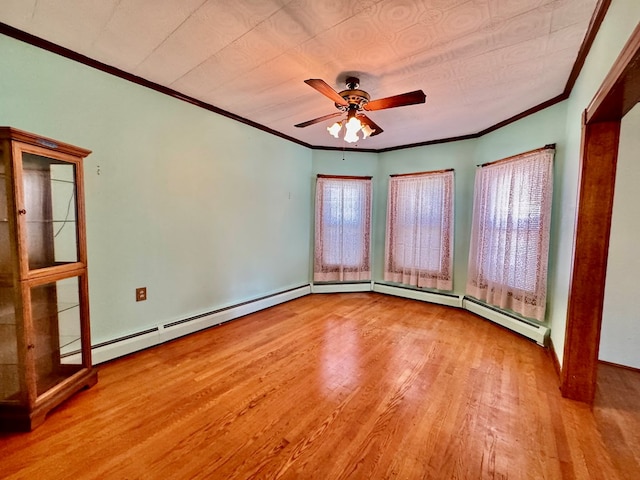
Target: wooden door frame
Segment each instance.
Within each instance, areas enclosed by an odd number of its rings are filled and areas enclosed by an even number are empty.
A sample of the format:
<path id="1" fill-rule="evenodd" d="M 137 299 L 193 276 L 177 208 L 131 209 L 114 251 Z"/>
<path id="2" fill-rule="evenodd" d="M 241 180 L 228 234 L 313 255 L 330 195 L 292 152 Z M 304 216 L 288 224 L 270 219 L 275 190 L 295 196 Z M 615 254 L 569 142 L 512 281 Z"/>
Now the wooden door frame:
<path id="1" fill-rule="evenodd" d="M 561 389 L 563 396 L 592 404 L 595 395 L 599 348 L 610 232 L 621 119 L 640 100 L 640 23 L 632 34 L 583 116 L 581 155 L 571 280 L 570 281 L 563 363 L 561 374 Z"/>

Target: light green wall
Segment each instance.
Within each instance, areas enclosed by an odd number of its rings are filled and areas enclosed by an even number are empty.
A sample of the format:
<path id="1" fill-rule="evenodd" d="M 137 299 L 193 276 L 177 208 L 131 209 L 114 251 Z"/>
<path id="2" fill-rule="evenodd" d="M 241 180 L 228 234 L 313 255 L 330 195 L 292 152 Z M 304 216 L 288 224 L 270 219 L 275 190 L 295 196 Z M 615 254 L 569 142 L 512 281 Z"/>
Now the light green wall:
<path id="1" fill-rule="evenodd" d="M 501 128 L 478 139 L 475 159 L 478 164 L 490 162 L 496 159 L 503 158 L 534 149 L 542 147 L 547 144 L 556 144 L 556 154 L 554 160 L 555 164 L 562 163 L 564 136 L 564 127 L 566 120 L 566 102 L 560 103 Z"/>
<path id="2" fill-rule="evenodd" d="M 495 132 L 476 139 L 392 151 L 379 154 L 314 150 L 313 159 L 313 173 L 349 175 L 373 175 L 374 196 L 372 238 L 373 280 L 383 281 L 384 252 L 388 181 L 390 174 L 428 171 L 453 168 L 455 173 L 454 278 L 454 293 L 463 294 L 465 290 L 469 247 L 474 183 L 476 165 L 495 160 L 553 143 L 558 143 L 556 162 L 561 162 L 563 157 L 562 146 L 565 122 L 566 106 L 564 102 L 514 123 Z"/>
<path id="3" fill-rule="evenodd" d="M 374 279 L 381 281 L 388 174 L 448 168 L 456 169 L 455 271 L 454 291 L 464 293 L 475 165 L 555 142 L 558 148 L 556 156 L 548 317 L 556 350 L 562 360 L 580 152 L 580 118 L 640 17 L 640 3 L 636 0 L 614 0 L 569 100 L 474 140 L 393 151 L 380 154 L 311 150 L 217 115 L 5 37 L 0 37 L 0 122 L 94 150 L 86 162 L 86 177 L 91 306 L 94 342 L 100 342 L 164 322 L 233 304 L 311 281 L 314 181 L 316 173 L 374 176 L 373 247 Z M 148 286 L 149 301 L 134 303 L 134 288 Z"/>
<path id="4" fill-rule="evenodd" d="M 571 271 L 571 265 L 579 172 L 582 113 L 587 108 L 625 43 L 640 20 L 640 0 L 613 0 L 567 103 L 567 118 L 565 134 L 564 160 L 556 173 L 556 188 L 559 194 L 554 196 L 556 215 L 554 219 L 555 226 L 554 245 L 556 263 L 550 277 L 551 295 L 552 301 L 548 314 L 551 327 L 551 338 L 561 364 L 563 360 L 563 348 L 565 336 L 568 293 Z"/>
<path id="5" fill-rule="evenodd" d="M 542 147 L 547 144 L 556 144 L 556 151 L 554 159 L 554 188 L 548 272 L 548 278 L 546 324 L 551 325 L 551 313 L 553 309 L 554 297 L 554 279 L 560 266 L 558 259 L 557 244 L 559 237 L 557 218 L 561 207 L 559 200 L 561 193 L 560 183 L 558 176 L 566 162 L 564 132 L 566 121 L 567 102 L 565 101 L 544 110 L 482 137 L 478 140 L 477 163 L 484 163 L 493 159 L 504 158 L 522 152 Z"/>
<path id="6" fill-rule="evenodd" d="M 379 195 L 377 201 L 379 215 L 374 239 L 377 256 L 375 257 L 377 266 L 375 280 L 382 281 L 383 277 L 385 234 L 387 201 L 389 174 L 420 172 L 453 168 L 455 172 L 454 229 L 454 283 L 453 288 L 456 293 L 464 293 L 471 219 L 471 208 L 475 168 L 474 159 L 477 140 L 462 141 L 387 152 L 380 155 L 380 169 L 377 183 Z"/>
<path id="7" fill-rule="evenodd" d="M 384 248 L 384 232 L 388 183 L 388 175 L 396 173 L 406 173 L 453 168 L 455 172 L 455 221 L 454 244 L 454 292 L 460 294 L 465 292 L 470 236 L 474 182 L 476 165 L 493 161 L 552 143 L 558 143 L 556 162 L 562 162 L 562 147 L 566 108 L 566 104 L 563 102 L 477 139 L 399 150 L 380 154 L 380 166 L 377 185 L 379 194 L 376 200 L 378 207 L 377 228 L 375 238 L 377 256 L 375 263 L 381 267 L 376 270 L 375 280 L 382 280 L 382 271 Z"/>
<path id="8" fill-rule="evenodd" d="M 343 151 L 313 150 L 313 159 L 312 176 L 309 180 L 311 187 L 311 195 L 309 204 L 311 221 L 309 226 L 311 234 L 310 241 L 310 251 L 313 252 L 314 211 L 315 199 L 315 182 L 317 174 L 355 176 L 372 176 L 372 231 L 375 232 L 378 227 L 377 222 L 379 204 L 377 200 L 379 196 L 377 181 L 378 171 L 378 154 L 374 153 Z M 372 258 L 377 257 L 376 246 L 372 241 Z M 313 255 L 310 255 L 309 262 L 310 271 L 313 272 Z M 375 273 L 377 266 L 374 261 L 372 267 Z"/>
<path id="9" fill-rule="evenodd" d="M 311 150 L 261 131 L 11 39 L 0 36 L 0 123 L 91 149 L 93 153 L 85 160 L 85 174 L 92 336 L 94 344 L 171 321 L 309 283 L 310 207 L 312 156 Z M 148 286 L 148 301 L 136 303 L 134 293 L 137 286 Z"/>

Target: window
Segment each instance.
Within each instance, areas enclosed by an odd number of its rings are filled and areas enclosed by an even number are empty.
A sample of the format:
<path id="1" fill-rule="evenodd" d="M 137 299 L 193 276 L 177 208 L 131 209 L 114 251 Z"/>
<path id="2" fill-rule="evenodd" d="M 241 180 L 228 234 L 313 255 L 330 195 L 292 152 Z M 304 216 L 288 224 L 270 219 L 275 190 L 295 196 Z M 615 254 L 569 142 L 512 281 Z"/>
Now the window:
<path id="1" fill-rule="evenodd" d="M 547 147 L 477 168 L 476 174 L 467 290 L 468 294 L 499 307 L 510 309 L 524 316 L 543 321 L 545 314 L 548 254 L 552 191 L 552 176 L 554 149 Z"/>
<path id="2" fill-rule="evenodd" d="M 448 290 L 452 290 L 453 201 L 454 171 L 440 171 L 420 174 L 396 176 L 389 179 L 384 280 L 413 286 Z"/>
<path id="3" fill-rule="evenodd" d="M 350 281 L 371 280 L 370 257 L 371 177 L 335 177 L 318 175 L 316 187 L 315 237 L 314 262 L 314 281 Z"/>

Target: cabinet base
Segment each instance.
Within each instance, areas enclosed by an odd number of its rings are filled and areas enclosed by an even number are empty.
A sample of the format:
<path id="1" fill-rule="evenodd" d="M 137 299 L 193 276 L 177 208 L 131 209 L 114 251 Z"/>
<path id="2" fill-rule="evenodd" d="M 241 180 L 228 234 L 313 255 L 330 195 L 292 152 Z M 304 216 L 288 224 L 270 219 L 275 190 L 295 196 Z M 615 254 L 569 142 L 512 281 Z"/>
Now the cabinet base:
<path id="1" fill-rule="evenodd" d="M 0 431 L 32 431 L 43 423 L 48 413 L 53 409 L 80 390 L 92 387 L 97 383 L 97 370 L 92 368 L 76 374 L 70 382 L 65 384 L 58 390 L 54 392 L 43 401 L 31 409 L 22 405 L 4 405 L 0 404 Z"/>

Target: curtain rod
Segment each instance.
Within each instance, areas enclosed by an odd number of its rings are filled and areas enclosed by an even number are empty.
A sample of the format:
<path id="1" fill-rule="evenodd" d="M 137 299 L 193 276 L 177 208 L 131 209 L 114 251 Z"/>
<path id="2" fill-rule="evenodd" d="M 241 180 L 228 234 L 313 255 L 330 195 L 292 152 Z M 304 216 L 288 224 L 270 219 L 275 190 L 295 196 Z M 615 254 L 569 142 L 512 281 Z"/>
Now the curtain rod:
<path id="1" fill-rule="evenodd" d="M 477 167 L 484 167 L 497 164 L 511 160 L 518 157 L 538 152 L 545 150 L 555 150 L 557 144 L 548 144 L 541 148 L 534 149 L 529 151 L 518 154 L 495 161 L 477 165 Z"/>
<path id="2" fill-rule="evenodd" d="M 362 180 L 367 179 L 372 179 L 372 176 L 351 176 L 335 175 L 317 174 L 317 178 L 322 178 L 343 179 L 358 179 Z"/>
<path id="3" fill-rule="evenodd" d="M 395 174 L 391 174 L 388 176 L 393 177 L 416 176 L 423 175 L 433 174 L 437 174 L 449 172 L 455 170 L 452 168 L 448 169 L 445 169 L 433 171 L 419 172 L 411 173 Z"/>

